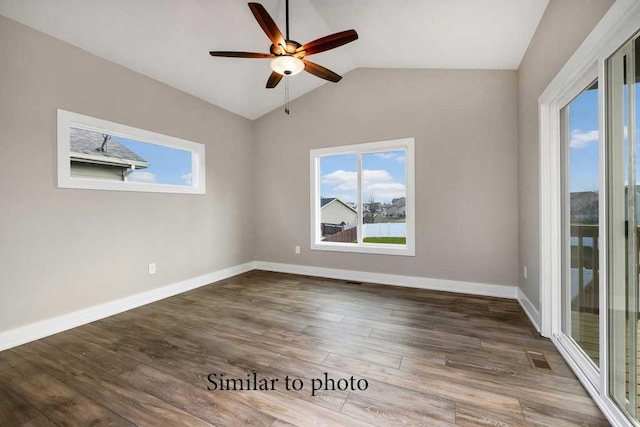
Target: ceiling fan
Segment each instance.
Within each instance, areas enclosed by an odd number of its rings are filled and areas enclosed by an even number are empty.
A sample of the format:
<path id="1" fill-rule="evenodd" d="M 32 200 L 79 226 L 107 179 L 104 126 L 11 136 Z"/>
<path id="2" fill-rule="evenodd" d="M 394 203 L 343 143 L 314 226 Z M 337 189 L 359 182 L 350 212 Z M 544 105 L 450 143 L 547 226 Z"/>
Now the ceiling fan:
<path id="1" fill-rule="evenodd" d="M 336 48 L 358 39 L 358 33 L 354 30 L 348 30 L 326 36 L 302 45 L 296 41 L 289 39 L 289 1 L 286 0 L 286 39 L 282 34 L 279 28 L 264 7 L 258 3 L 248 3 L 249 7 L 258 23 L 271 42 L 270 53 L 260 53 L 225 51 L 211 51 L 210 55 L 217 57 L 248 58 L 259 59 L 272 59 L 270 64 L 272 72 L 267 81 L 266 88 L 275 88 L 284 76 L 294 75 L 304 71 L 331 82 L 339 82 L 342 77 L 333 71 L 307 60 L 306 57 Z"/>

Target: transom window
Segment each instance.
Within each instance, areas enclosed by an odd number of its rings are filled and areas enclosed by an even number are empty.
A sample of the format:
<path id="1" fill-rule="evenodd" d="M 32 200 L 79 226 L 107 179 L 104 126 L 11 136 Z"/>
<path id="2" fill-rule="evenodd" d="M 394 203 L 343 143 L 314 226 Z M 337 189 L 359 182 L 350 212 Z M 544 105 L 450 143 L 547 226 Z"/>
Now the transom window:
<path id="1" fill-rule="evenodd" d="M 311 249 L 411 256 L 415 256 L 414 215 L 414 138 L 403 139 L 311 150 Z"/>
<path id="2" fill-rule="evenodd" d="M 205 194 L 205 146 L 201 144 L 143 130 L 58 109 L 58 186 L 64 188 L 179 193 Z"/>

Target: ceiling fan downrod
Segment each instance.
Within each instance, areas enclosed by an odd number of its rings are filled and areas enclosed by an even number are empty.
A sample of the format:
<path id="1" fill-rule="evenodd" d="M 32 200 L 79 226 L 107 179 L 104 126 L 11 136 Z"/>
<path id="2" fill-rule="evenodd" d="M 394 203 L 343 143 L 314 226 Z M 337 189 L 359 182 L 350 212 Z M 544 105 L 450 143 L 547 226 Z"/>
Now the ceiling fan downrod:
<path id="1" fill-rule="evenodd" d="M 289 0 L 286 0 L 286 38 L 288 42 L 290 40 L 289 27 Z"/>

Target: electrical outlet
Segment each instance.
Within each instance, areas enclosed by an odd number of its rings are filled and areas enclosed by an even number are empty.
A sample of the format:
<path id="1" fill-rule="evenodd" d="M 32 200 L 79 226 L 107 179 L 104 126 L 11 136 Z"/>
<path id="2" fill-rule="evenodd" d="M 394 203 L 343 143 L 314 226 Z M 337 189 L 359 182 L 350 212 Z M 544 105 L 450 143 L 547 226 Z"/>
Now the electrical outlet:
<path id="1" fill-rule="evenodd" d="M 154 263 L 152 263 L 148 265 L 148 274 L 151 275 L 156 274 L 156 264 Z"/>
<path id="2" fill-rule="evenodd" d="M 528 266 L 524 266 L 523 269 L 523 275 L 524 279 L 527 279 L 528 274 L 527 267 Z"/>
<path id="3" fill-rule="evenodd" d="M 295 248 L 295 252 L 296 254 L 300 254 L 301 253 L 300 248 L 300 246 L 296 246 Z"/>

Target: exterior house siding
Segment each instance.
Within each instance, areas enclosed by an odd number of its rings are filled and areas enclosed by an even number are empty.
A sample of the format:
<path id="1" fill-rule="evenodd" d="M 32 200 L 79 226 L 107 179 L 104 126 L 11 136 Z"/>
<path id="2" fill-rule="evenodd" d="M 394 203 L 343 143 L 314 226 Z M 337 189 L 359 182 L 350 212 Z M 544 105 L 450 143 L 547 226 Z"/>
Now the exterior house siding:
<path id="1" fill-rule="evenodd" d="M 321 222 L 331 224 L 340 224 L 343 222 L 348 225 L 357 225 L 357 214 L 358 213 L 336 200 L 324 206 L 321 210 Z"/>

